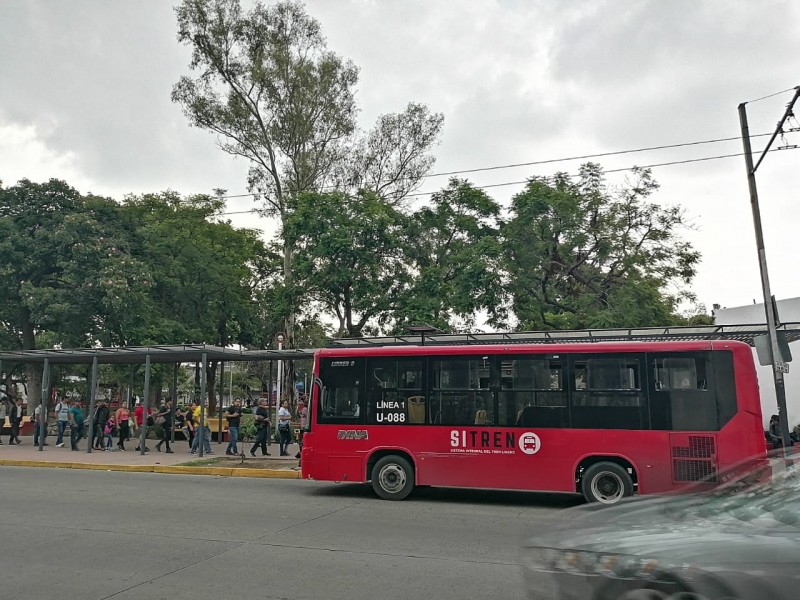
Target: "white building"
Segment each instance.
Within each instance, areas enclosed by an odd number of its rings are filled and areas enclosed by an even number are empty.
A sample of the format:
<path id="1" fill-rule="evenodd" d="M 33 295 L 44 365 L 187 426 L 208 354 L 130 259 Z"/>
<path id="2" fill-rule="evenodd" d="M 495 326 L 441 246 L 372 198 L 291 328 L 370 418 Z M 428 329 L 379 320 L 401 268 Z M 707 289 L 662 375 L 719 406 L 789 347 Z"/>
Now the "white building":
<path id="1" fill-rule="evenodd" d="M 790 373 L 784 375 L 786 393 L 788 418 L 790 429 L 800 423 L 800 343 L 791 343 L 790 347 L 794 360 L 790 365 Z M 764 303 L 750 305 L 730 308 L 719 308 L 716 304 L 713 312 L 716 325 L 743 325 L 762 324 L 766 323 Z M 762 408 L 765 428 L 767 427 L 770 415 L 778 413 L 777 404 L 773 379 L 772 366 L 760 366 L 754 349 L 754 359 L 757 367 Z M 800 297 L 777 301 L 778 316 L 781 323 L 800 323 Z"/>

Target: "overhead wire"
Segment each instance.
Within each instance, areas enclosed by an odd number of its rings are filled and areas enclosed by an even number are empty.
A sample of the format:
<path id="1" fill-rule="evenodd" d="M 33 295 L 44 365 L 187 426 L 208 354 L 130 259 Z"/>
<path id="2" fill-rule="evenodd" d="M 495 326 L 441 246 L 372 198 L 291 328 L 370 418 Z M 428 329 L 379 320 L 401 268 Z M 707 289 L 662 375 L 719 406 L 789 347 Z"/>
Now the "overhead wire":
<path id="1" fill-rule="evenodd" d="M 606 152 L 547 159 L 517 163 L 513 163 L 468 169 L 463 169 L 422 175 L 421 179 L 498 170 L 528 166 L 533 166 L 579 160 L 583 160 L 650 151 L 688 147 L 707 144 L 741 140 L 741 137 L 728 137 L 726 138 L 718 138 L 688 142 Z M 258 193 L 243 193 L 245 194 L 226 195 L 216 196 L 220 199 L 228 199 L 254 196 Z M 763 137 L 771 135 L 770 133 L 751 134 L 751 138 Z M 323 190 L 328 189 L 336 189 L 331 186 L 323 186 Z"/>
<path id="2" fill-rule="evenodd" d="M 743 152 L 735 153 L 705 157 L 663 162 L 604 170 L 603 173 L 616 173 L 628 171 L 638 168 L 642 169 L 649 168 L 656 168 L 684 164 L 703 162 L 744 156 Z M 515 185 L 522 185 L 526 184 L 531 180 L 529 179 L 482 185 L 473 187 L 480 190 Z M 219 216 L 224 216 L 240 214 L 250 214 L 257 213 L 260 211 L 256 208 L 247 210 L 218 213 Z M 432 191 L 427 192 L 419 192 L 408 194 L 407 197 L 431 196 L 438 192 Z M 783 150 L 793 150 L 799 148 L 790 146 L 791 147 L 781 147 L 770 150 L 772 152 Z M 579 176 L 579 174 L 570 174 L 567 176 L 573 178 Z M 247 196 L 251 194 L 246 194 L 242 196 Z"/>
<path id="3" fill-rule="evenodd" d="M 740 140 L 740 137 L 727 137 L 672 144 L 666 144 L 632 149 L 580 155 L 515 163 L 470 169 L 457 170 L 423 175 L 423 179 L 437 177 L 467 174 L 527 166 L 532 166 L 629 154 L 651 151 L 687 147 Z M 672 161 L 605 170 L 605 174 L 629 171 L 635 168 L 655 168 L 674 165 L 708 161 L 743 156 L 743 153 L 727 154 L 676 161 Z M 477 189 L 486 189 L 516 185 L 522 185 L 530 181 L 528 179 L 478 186 L 473 186 Z M 260 212 L 256 208 L 239 211 L 226 211 L 217 215 L 224 216 L 243 214 L 254 214 Z M 257 196 L 257 193 L 242 193 L 244 194 L 221 195 L 216 197 L 222 200 Z M 416 192 L 406 195 L 410 197 L 431 196 L 437 192 Z M 779 94 L 796 88 L 792 88 L 750 101 L 752 102 Z M 770 133 L 751 134 L 751 138 L 770 136 Z M 789 147 L 777 149 L 795 149 Z M 573 173 L 570 177 L 577 177 Z"/>
<path id="4" fill-rule="evenodd" d="M 760 97 L 753 100 L 745 101 L 744 104 L 757 102 L 766 99 L 798 89 L 796 86 L 787 89 Z"/>

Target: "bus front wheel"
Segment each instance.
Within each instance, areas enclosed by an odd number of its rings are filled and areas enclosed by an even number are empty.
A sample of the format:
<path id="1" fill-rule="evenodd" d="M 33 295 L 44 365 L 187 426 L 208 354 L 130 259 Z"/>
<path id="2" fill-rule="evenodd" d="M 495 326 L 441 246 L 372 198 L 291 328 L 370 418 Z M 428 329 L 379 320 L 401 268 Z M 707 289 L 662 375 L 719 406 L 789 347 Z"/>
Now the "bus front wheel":
<path id="1" fill-rule="evenodd" d="M 380 498 L 390 500 L 401 500 L 406 498 L 414 488 L 414 473 L 413 468 L 407 460 L 399 456 L 391 455 L 380 458 L 375 464 L 371 473 L 371 481 L 373 489 Z"/>
<path id="2" fill-rule="evenodd" d="M 588 502 L 598 502 L 604 504 L 614 504 L 633 494 L 633 483 L 628 471 L 616 463 L 608 462 L 600 462 L 592 465 L 586 469 L 581 480 L 581 490 L 583 495 Z"/>

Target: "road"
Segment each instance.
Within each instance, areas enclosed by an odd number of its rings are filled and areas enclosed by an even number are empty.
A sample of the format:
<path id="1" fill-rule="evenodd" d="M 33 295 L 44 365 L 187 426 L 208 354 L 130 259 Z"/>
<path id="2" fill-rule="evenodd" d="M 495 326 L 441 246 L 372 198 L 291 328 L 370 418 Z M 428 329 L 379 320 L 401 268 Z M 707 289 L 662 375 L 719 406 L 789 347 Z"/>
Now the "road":
<path id="1" fill-rule="evenodd" d="M 367 487 L 291 480 L 248 479 L 159 474 L 4 467 L 0 469 L 0 572 L 0 598 L 5 600 L 39 598 L 146 600 L 185 598 L 196 600 L 228 598 L 346 600 L 429 598 L 437 599 L 524 598 L 518 562 L 521 541 L 541 523 L 575 502 L 574 498 L 531 494 L 431 489 L 421 489 L 405 502 L 378 501 Z"/>

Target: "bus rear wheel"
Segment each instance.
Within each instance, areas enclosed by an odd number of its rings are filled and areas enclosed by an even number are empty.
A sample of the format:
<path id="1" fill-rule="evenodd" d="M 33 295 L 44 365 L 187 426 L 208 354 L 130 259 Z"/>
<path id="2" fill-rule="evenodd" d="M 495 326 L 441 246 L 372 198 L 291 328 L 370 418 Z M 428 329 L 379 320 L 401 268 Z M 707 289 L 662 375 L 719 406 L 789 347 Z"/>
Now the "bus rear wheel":
<path id="1" fill-rule="evenodd" d="M 371 481 L 374 491 L 380 498 L 388 500 L 403 500 L 414 490 L 414 473 L 413 468 L 407 460 L 399 456 L 390 455 L 380 458 L 375 464 L 371 473 Z"/>
<path id="2" fill-rule="evenodd" d="M 624 498 L 633 494 L 633 482 L 627 471 L 619 465 L 611 462 L 599 462 L 588 467 L 585 471 L 581 480 L 581 491 L 585 499 L 589 502 L 598 502 L 604 504 L 615 504 Z"/>

